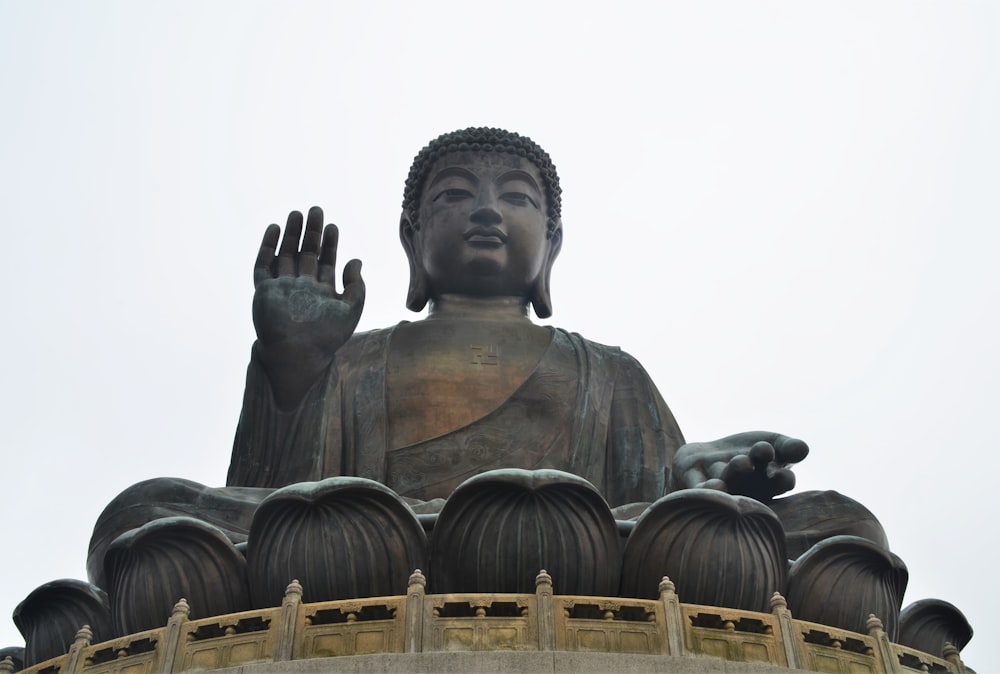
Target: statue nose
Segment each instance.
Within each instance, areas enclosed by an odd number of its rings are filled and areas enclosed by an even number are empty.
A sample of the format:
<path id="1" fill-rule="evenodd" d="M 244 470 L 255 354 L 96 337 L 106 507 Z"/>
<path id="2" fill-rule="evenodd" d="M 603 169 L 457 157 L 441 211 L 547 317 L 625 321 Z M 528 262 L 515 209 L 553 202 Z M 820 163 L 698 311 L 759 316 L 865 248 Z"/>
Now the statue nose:
<path id="1" fill-rule="evenodd" d="M 487 225 L 498 225 L 502 220 L 502 216 L 496 207 L 492 205 L 482 205 L 475 209 L 470 215 L 470 220 L 476 224 Z"/>
<path id="2" fill-rule="evenodd" d="M 492 226 L 499 224 L 502 220 L 502 216 L 499 210 L 496 198 L 490 190 L 485 190 L 481 194 L 472 213 L 470 215 L 470 220 L 476 224 Z"/>

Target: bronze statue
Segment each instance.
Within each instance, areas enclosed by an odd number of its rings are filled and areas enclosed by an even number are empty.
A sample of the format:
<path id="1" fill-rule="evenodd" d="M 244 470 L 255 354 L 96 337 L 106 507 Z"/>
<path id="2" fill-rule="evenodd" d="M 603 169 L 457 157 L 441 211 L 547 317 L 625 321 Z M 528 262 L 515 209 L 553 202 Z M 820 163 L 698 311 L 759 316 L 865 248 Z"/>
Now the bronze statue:
<path id="1" fill-rule="evenodd" d="M 366 296 L 360 260 L 347 262 L 337 291 L 338 231 L 317 207 L 266 229 L 254 269 L 253 319 L 256 333 L 226 487 L 213 489 L 186 480 L 159 478 L 130 487 L 107 507 L 95 527 L 87 562 L 91 583 L 107 591 L 109 618 L 118 634 L 156 626 L 180 595 L 217 611 L 269 604 L 293 576 L 317 599 L 405 593 L 403 569 L 428 568 L 439 591 L 523 591 L 522 563 L 542 565 L 581 595 L 654 592 L 662 574 L 678 579 L 696 600 L 766 611 L 771 593 L 799 587 L 789 598 L 801 618 L 826 620 L 862 632 L 870 606 L 878 606 L 889 633 L 894 635 L 907 574 L 876 519 L 861 505 L 832 491 L 775 498 L 794 487 L 793 465 L 809 453 L 805 442 L 774 433 L 751 431 L 704 443 L 686 443 L 673 416 L 640 363 L 620 349 L 590 342 L 577 334 L 531 323 L 528 307 L 543 319 L 552 313 L 550 274 L 562 243 L 561 190 L 555 168 L 546 152 L 527 137 L 497 129 L 472 128 L 439 136 L 417 154 L 406 182 L 399 232 L 410 263 L 409 310 L 430 309 L 424 319 L 355 335 Z M 47 600 L 38 599 L 19 612 L 31 626 L 51 622 Z M 857 592 L 841 592 L 834 602 L 825 579 L 846 574 L 856 578 Z M 96 594 L 59 586 L 58 593 L 78 596 L 79 611 L 92 611 Z M 37 643 L 59 643 L 62 636 L 43 633 Z"/>
<path id="2" fill-rule="evenodd" d="M 352 337 L 365 299 L 358 259 L 345 265 L 343 294 L 334 287 L 339 232 L 333 224 L 323 228 L 323 211 L 311 208 L 304 227 L 301 213 L 290 214 L 280 246 L 278 225 L 267 228 L 255 268 L 254 322 L 257 334 L 228 481 L 230 485 L 272 487 L 337 475 L 357 475 L 383 482 L 402 495 L 423 499 L 445 498 L 466 478 L 496 468 L 555 468 L 587 478 L 614 505 L 652 501 L 677 488 L 706 486 L 767 499 L 791 489 L 795 479 L 786 466 L 802 459 L 808 451 L 804 443 L 771 433 L 750 433 L 687 447 L 676 421 L 638 361 L 618 349 L 597 344 L 569 332 L 531 324 L 528 305 L 543 319 L 553 312 L 548 280 L 562 242 L 561 193 L 555 168 L 546 153 L 529 139 L 496 129 L 469 129 L 438 137 L 415 158 L 405 189 L 399 235 L 411 264 L 407 307 L 416 312 L 431 305 L 426 319 Z"/>

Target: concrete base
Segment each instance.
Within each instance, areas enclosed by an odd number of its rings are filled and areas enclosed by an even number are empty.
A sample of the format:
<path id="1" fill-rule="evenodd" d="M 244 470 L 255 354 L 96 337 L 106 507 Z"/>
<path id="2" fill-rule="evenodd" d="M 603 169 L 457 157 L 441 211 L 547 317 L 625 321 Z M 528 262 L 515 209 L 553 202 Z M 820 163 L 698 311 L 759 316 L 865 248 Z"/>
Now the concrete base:
<path id="1" fill-rule="evenodd" d="M 301 674 L 346 673 L 356 674 L 461 672 L 465 673 L 536 672 L 567 674 L 582 674 L 615 672 L 622 674 L 644 673 L 683 674 L 775 674 L 799 671 L 769 664 L 732 662 L 711 658 L 575 652 L 545 652 L 492 651 L 488 652 L 438 652 L 407 654 L 381 654 L 300 660 L 278 663 L 269 662 L 216 670 L 214 674 Z"/>

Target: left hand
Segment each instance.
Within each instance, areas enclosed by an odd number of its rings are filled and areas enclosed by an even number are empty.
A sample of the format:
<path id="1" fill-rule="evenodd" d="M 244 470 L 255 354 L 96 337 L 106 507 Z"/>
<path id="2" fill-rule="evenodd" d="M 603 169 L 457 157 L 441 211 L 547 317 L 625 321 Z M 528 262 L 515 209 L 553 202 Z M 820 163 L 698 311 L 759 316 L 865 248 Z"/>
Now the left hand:
<path id="1" fill-rule="evenodd" d="M 765 502 L 792 489 L 795 484 L 795 476 L 788 466 L 804 459 L 810 450 L 804 441 L 775 433 L 754 431 L 728 436 L 712 442 L 686 444 L 680 448 L 674 458 L 670 481 L 672 490 L 688 488 L 708 488 L 746 496 Z"/>

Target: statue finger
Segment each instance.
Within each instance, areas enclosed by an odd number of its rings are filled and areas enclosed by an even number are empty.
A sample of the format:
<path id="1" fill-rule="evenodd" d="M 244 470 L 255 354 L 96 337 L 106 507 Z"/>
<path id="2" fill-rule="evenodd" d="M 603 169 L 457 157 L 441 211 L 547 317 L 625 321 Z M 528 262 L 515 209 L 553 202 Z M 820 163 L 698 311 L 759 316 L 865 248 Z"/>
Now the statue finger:
<path id="1" fill-rule="evenodd" d="M 775 464 L 770 464 L 766 472 L 770 488 L 769 491 L 774 495 L 778 495 L 789 491 L 794 488 L 796 481 L 796 476 L 789 468 L 780 467 Z"/>
<path id="2" fill-rule="evenodd" d="M 344 289 L 343 298 L 350 306 L 359 308 L 363 307 L 366 289 L 361 273 L 362 264 L 360 260 L 356 259 L 352 259 L 345 267 L 343 274 L 343 279 Z"/>
<path id="3" fill-rule="evenodd" d="M 266 228 L 254 267 L 253 275 L 255 285 L 267 279 L 273 278 L 272 266 L 281 231 L 277 224 L 271 224 Z"/>
<path id="4" fill-rule="evenodd" d="M 305 234 L 302 243 L 301 252 L 310 252 L 318 255 L 323 232 L 323 211 L 319 206 L 314 206 L 309 209 L 306 219 L 305 228 Z"/>
<path id="5" fill-rule="evenodd" d="M 335 272 L 339 234 L 338 228 L 333 224 L 328 224 L 323 232 L 321 248 L 318 262 L 319 266 L 318 276 L 318 280 L 325 283 L 333 284 L 335 280 Z"/>
<path id="6" fill-rule="evenodd" d="M 776 454 L 775 460 L 780 463 L 785 464 L 797 463 L 805 459 L 809 452 L 809 447 L 804 441 L 794 438 L 785 436 L 774 442 L 774 446 Z"/>
<path id="7" fill-rule="evenodd" d="M 741 454 L 731 459 L 726 465 L 721 477 L 726 483 L 731 483 L 736 480 L 743 478 L 754 472 L 754 463 L 749 456 Z"/>
<path id="8" fill-rule="evenodd" d="M 775 449 L 771 443 L 766 441 L 759 441 L 752 445 L 749 451 L 749 458 L 756 464 L 761 465 L 769 463 L 775 459 Z"/>
<path id="9" fill-rule="evenodd" d="M 707 475 L 699 468 L 693 468 L 686 470 L 683 474 L 683 487 L 686 488 L 700 487 L 707 481 Z"/>
<path id="10" fill-rule="evenodd" d="M 724 492 L 728 492 L 728 487 L 726 483 L 721 479 L 713 478 L 706 481 L 700 485 L 701 488 L 710 489 Z"/>
<path id="11" fill-rule="evenodd" d="M 296 274 L 296 261 L 299 243 L 301 237 L 303 218 L 301 212 L 293 211 L 289 214 L 279 250 L 276 263 L 276 276 L 290 276 Z"/>
<path id="12" fill-rule="evenodd" d="M 316 277 L 317 273 L 317 262 L 322 240 L 322 209 L 314 207 L 309 210 L 302 240 L 301 250 L 298 260 L 298 275 Z"/>
<path id="13" fill-rule="evenodd" d="M 726 474 L 729 463 L 728 461 L 716 461 L 709 464 L 705 474 L 711 479 L 724 479 L 724 475 Z"/>
<path id="14" fill-rule="evenodd" d="M 280 248 L 278 252 L 279 255 L 293 255 L 297 253 L 302 231 L 303 219 L 301 212 L 297 211 L 291 211 L 288 216 Z"/>
<path id="15" fill-rule="evenodd" d="M 318 274 L 317 255 L 314 253 L 308 253 L 304 252 L 299 254 L 298 259 L 298 267 L 297 274 L 300 276 L 304 276 L 316 278 Z"/>

